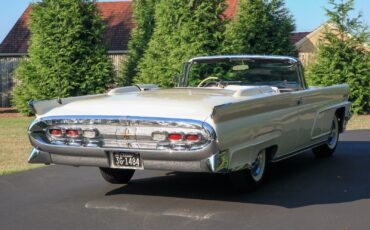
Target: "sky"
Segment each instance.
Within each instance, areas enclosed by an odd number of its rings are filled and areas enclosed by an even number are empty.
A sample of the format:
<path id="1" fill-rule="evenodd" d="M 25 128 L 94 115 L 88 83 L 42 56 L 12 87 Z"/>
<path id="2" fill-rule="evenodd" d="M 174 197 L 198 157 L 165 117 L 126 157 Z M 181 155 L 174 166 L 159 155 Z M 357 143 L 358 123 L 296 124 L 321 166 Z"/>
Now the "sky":
<path id="1" fill-rule="evenodd" d="M 306 32 L 311 31 L 318 27 L 327 20 L 324 9 L 325 8 L 329 7 L 327 1 L 328 0 L 285 0 L 287 8 L 290 10 L 295 19 L 297 32 Z M 36 0 L 0 0 L 0 41 L 2 41 L 14 25 L 23 12 L 30 3 Z M 370 0 L 355 0 L 355 12 L 361 12 L 365 23 L 370 26 Z M 100 2 L 109 1 L 107 0 L 100 0 Z M 113 1 L 115 0 L 108 0 Z"/>

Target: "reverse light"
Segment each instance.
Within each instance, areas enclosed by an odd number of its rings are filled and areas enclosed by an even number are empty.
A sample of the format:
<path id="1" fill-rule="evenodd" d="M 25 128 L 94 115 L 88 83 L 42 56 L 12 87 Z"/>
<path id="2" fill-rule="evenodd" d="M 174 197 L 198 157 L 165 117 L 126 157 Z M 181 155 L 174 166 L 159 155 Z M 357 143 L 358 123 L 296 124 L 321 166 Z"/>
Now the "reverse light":
<path id="1" fill-rule="evenodd" d="M 83 134 L 83 137 L 91 139 L 96 138 L 99 134 L 98 130 L 94 129 L 90 130 L 84 130 L 82 136 Z"/>
<path id="2" fill-rule="evenodd" d="M 157 133 L 152 133 L 152 140 L 155 141 L 165 141 L 167 138 L 167 134 L 163 132 L 155 132 Z"/>

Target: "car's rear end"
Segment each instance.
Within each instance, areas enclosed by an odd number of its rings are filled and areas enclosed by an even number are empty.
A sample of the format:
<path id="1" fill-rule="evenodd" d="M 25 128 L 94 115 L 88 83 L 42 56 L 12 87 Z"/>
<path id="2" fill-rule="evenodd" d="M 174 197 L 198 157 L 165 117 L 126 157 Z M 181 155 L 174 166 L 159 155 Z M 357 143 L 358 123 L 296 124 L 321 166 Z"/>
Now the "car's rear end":
<path id="1" fill-rule="evenodd" d="M 189 88 L 187 89 L 159 89 L 147 91 L 138 91 L 126 92 L 115 95 L 101 95 L 74 99 L 62 99 L 62 104 L 58 104 L 54 101 L 47 101 L 37 102 L 32 105 L 39 117 L 29 126 L 29 135 L 31 143 L 34 147 L 29 159 L 29 163 L 59 164 L 77 166 L 91 166 L 114 169 L 143 169 L 166 170 L 193 172 L 225 172 L 229 168 L 224 155 L 219 148 L 217 141 L 217 136 L 212 122 L 207 123 L 205 120 L 212 121 L 211 116 L 215 105 L 242 100 L 233 96 L 234 91 L 222 89 L 207 89 Z"/>
<path id="2" fill-rule="evenodd" d="M 215 171 L 213 159 L 219 152 L 216 142 L 216 137 L 213 128 L 205 122 L 196 120 L 141 117 L 107 116 L 59 116 L 57 117 L 44 117 L 36 120 L 29 128 L 29 136 L 34 149 L 29 159 L 29 163 L 61 164 L 79 166 L 94 166 L 106 168 L 174 170 L 178 171 L 209 172 Z"/>

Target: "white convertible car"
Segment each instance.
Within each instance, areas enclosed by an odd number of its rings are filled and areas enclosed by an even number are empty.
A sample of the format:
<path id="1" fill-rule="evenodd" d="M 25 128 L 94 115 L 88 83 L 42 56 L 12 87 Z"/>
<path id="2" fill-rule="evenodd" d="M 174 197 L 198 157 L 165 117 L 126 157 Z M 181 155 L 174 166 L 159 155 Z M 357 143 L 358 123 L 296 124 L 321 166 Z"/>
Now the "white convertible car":
<path id="1" fill-rule="evenodd" d="M 29 158 L 29 163 L 58 164 L 76 166 L 92 166 L 99 167 L 104 179 L 112 183 L 128 183 L 136 170 L 166 170 L 192 172 L 224 173 L 229 175 L 232 183 L 237 187 L 243 189 L 253 189 L 264 180 L 269 163 L 279 161 L 311 149 L 317 157 L 327 157 L 332 155 L 337 145 L 339 134 L 344 131 L 347 122 L 351 117 L 348 85 L 339 85 L 321 88 L 317 87 L 308 87 L 304 78 L 301 64 L 297 59 L 283 56 L 265 56 L 244 55 L 240 56 L 214 56 L 193 58 L 185 64 L 184 73 L 178 80 L 178 87 L 170 89 L 161 89 L 154 85 L 139 85 L 114 89 L 105 94 L 46 101 L 36 101 L 29 103 L 38 117 L 29 128 L 29 137 L 34 148 Z"/>

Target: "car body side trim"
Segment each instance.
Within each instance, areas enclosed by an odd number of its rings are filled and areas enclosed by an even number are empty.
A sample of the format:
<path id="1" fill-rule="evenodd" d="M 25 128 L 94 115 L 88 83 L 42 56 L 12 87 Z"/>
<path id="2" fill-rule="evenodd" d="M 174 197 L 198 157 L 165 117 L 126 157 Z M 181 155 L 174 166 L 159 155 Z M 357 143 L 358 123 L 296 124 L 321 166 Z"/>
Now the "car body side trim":
<path id="1" fill-rule="evenodd" d="M 298 150 L 296 150 L 292 152 L 281 156 L 276 158 L 272 159 L 272 162 L 278 162 L 282 160 L 287 159 L 294 156 L 302 153 L 306 151 L 319 146 L 326 143 L 326 141 L 321 141 L 321 142 L 310 145 L 306 147 L 304 147 Z"/>

